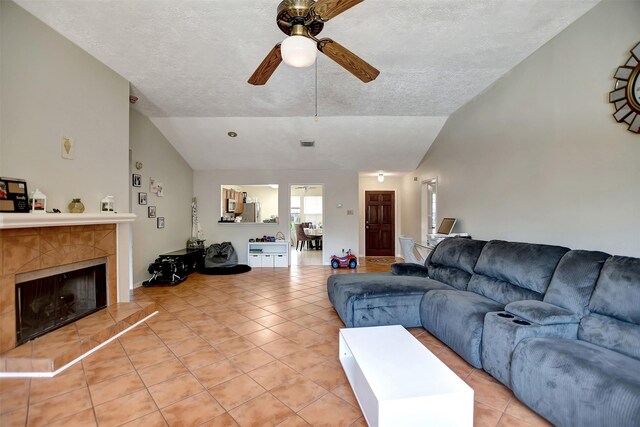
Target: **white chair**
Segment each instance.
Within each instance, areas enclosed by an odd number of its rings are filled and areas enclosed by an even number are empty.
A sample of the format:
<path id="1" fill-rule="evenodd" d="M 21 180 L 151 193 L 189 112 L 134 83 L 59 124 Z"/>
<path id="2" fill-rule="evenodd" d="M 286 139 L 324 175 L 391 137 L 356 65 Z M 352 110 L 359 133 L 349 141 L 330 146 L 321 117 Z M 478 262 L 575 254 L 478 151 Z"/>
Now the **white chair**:
<path id="1" fill-rule="evenodd" d="M 403 257 L 406 263 L 413 263 L 417 264 L 424 265 L 425 258 L 417 251 L 414 239 L 400 235 L 399 240 Z"/>

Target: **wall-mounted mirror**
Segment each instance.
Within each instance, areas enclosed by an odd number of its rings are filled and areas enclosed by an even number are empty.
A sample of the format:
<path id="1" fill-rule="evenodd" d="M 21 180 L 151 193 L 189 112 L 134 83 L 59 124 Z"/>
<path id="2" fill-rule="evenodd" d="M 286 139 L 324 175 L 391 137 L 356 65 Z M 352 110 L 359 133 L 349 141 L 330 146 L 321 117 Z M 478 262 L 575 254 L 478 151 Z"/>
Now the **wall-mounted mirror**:
<path id="1" fill-rule="evenodd" d="M 221 186 L 221 217 L 220 222 L 241 223 L 279 223 L 278 206 L 278 185 L 273 184 L 263 185 L 236 185 L 230 184 Z"/>

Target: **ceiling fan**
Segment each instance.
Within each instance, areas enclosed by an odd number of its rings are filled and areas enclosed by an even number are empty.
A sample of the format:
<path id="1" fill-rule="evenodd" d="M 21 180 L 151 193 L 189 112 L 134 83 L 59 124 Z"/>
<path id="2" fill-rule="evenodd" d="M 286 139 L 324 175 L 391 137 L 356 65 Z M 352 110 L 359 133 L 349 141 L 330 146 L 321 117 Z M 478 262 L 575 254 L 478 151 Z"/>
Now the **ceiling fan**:
<path id="1" fill-rule="evenodd" d="M 317 39 L 316 36 L 322 31 L 325 22 L 363 1 L 363 0 L 284 0 L 278 5 L 276 20 L 278 27 L 286 34 L 290 36 L 281 43 L 276 44 L 251 76 L 247 83 L 255 85 L 264 85 L 282 61 L 295 67 L 305 67 L 313 64 L 318 50 L 323 53 L 365 83 L 375 80 L 379 74 L 378 70 L 330 38 Z"/>

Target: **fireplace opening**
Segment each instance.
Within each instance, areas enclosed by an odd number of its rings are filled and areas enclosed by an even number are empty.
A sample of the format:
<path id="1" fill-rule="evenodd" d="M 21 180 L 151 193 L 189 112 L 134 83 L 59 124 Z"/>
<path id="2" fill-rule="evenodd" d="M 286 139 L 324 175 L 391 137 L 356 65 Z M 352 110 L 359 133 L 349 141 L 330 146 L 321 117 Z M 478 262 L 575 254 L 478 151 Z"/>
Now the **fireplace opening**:
<path id="1" fill-rule="evenodd" d="M 16 332 L 18 345 L 49 332 L 97 311 L 107 306 L 106 259 L 102 258 L 18 275 L 16 279 Z"/>

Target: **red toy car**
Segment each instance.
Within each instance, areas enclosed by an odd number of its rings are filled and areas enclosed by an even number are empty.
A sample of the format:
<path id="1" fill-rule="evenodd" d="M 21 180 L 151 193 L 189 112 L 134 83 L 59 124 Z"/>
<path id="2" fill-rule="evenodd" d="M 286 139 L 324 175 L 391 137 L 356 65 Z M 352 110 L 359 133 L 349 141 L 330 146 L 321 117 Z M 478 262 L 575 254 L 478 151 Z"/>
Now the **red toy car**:
<path id="1" fill-rule="evenodd" d="M 349 252 L 345 256 L 339 257 L 334 254 L 331 258 L 331 266 L 335 269 L 342 267 L 344 268 L 347 267 L 352 269 L 356 268 L 357 264 L 357 257 Z"/>

